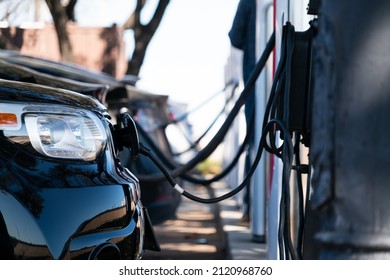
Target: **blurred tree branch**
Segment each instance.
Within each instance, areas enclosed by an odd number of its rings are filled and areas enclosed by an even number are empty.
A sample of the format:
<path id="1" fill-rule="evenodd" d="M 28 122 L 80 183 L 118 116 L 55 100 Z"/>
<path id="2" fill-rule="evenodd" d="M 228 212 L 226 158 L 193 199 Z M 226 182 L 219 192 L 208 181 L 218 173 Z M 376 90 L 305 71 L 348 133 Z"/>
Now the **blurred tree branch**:
<path id="1" fill-rule="evenodd" d="M 16 36 L 11 34 L 8 32 L 1 31 L 0 34 L 0 49 L 5 49 L 9 50 L 18 51 L 20 50 L 20 47 L 16 44 L 15 43 L 13 39 L 18 36 L 20 32 L 16 32 L 18 33 Z M 15 15 L 18 11 L 22 3 L 22 0 L 13 2 L 14 6 L 8 5 L 4 14 L 1 18 L 0 20 L 3 21 L 9 22 L 10 18 L 11 15 Z M 4 0 L 0 0 L 0 3 L 5 2 Z"/>
<path id="2" fill-rule="evenodd" d="M 45 0 L 48 7 L 52 16 L 57 35 L 60 52 L 63 60 L 73 62 L 75 61 L 72 48 L 69 37 L 67 31 L 67 25 L 69 21 L 75 21 L 74 13 L 74 9 L 77 2 L 77 0 L 71 0 L 64 6 L 61 1 L 55 0 Z"/>
<path id="3" fill-rule="evenodd" d="M 127 70 L 126 74 L 138 76 L 145 57 L 146 52 L 147 48 L 157 29 L 160 24 L 166 9 L 170 1 L 171 0 L 159 0 L 158 4 L 153 15 L 151 19 L 146 25 L 141 22 L 141 14 L 142 10 L 145 6 L 146 0 L 137 0 L 137 3 L 135 9 L 123 26 L 123 30 L 129 29 L 133 30 L 134 34 L 134 39 L 135 45 L 131 59 L 128 61 Z"/>

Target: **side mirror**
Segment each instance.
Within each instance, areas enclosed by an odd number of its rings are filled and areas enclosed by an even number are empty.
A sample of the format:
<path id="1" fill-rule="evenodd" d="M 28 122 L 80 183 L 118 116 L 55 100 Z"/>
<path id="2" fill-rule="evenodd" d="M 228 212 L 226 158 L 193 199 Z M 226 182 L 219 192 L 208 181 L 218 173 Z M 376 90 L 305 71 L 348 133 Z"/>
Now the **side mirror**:
<path id="1" fill-rule="evenodd" d="M 123 150 L 123 146 L 129 148 L 131 152 L 132 159 L 135 160 L 138 158 L 139 150 L 139 138 L 137 129 L 134 121 L 129 113 L 124 113 L 119 115 L 119 123 L 115 127 L 115 141 L 117 148 L 121 151 Z"/>

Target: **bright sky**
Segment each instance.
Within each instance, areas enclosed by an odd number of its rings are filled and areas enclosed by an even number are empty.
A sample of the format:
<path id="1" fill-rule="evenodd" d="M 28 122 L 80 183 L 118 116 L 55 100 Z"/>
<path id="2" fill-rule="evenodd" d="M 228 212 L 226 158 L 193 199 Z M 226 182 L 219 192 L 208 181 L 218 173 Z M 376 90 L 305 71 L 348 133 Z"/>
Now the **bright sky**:
<path id="1" fill-rule="evenodd" d="M 137 86 L 156 92 L 169 95 L 171 99 L 187 103 L 190 109 L 196 106 L 224 87 L 224 69 L 230 50 L 230 42 L 228 36 L 238 1 L 234 0 L 172 0 L 167 10 L 163 21 L 148 50 L 145 61 L 140 73 L 141 79 Z M 195 135 L 200 135 L 209 125 L 224 103 L 224 97 L 222 94 L 211 103 L 191 115 L 190 119 L 194 126 Z"/>
<path id="2" fill-rule="evenodd" d="M 141 79 L 138 86 L 156 93 L 167 94 L 178 101 L 189 102 L 201 101 L 209 95 L 223 88 L 224 78 L 224 67 L 230 51 L 230 43 L 227 35 L 232 23 L 233 18 L 239 0 L 171 0 L 162 22 L 149 47 L 140 75 Z M 80 0 L 77 5 L 78 19 L 80 24 L 92 25 L 98 22 L 104 25 L 109 25 L 115 20 L 119 25 L 127 18 L 133 7 L 135 1 L 127 0 L 94 0 L 100 4 L 91 9 L 91 0 Z M 148 0 L 149 3 L 157 3 L 157 0 Z M 149 16 L 147 11 L 144 16 Z M 150 10 L 154 8 L 152 4 Z"/>
<path id="3" fill-rule="evenodd" d="M 224 87 L 224 68 L 230 52 L 230 43 L 228 35 L 239 0 L 171 0 L 169 5 L 164 15 L 163 20 L 149 46 L 140 74 L 141 79 L 136 86 L 158 94 L 168 94 L 172 100 L 187 103 L 190 108 L 196 106 Z M 105 26 L 114 23 L 122 24 L 134 7 L 134 1 L 128 0 L 94 0 L 99 3 L 91 9 L 91 0 L 79 0 L 77 6 L 77 12 L 79 24 L 92 25 L 98 22 Z M 212 119 L 211 115 L 206 121 L 204 117 L 205 113 L 203 109 L 191 117 L 195 131 L 203 132 Z M 149 17 L 157 0 L 147 0 L 152 4 L 149 11 L 144 14 L 145 18 Z M 221 106 L 221 99 L 217 99 L 213 102 L 219 102 L 219 108 L 214 103 L 214 110 L 216 114 Z"/>
<path id="4" fill-rule="evenodd" d="M 187 102 L 198 99 L 199 101 L 222 88 L 224 80 L 224 69 L 230 50 L 230 43 L 227 35 L 230 28 L 238 0 L 196 0 L 188 1 L 173 0 L 164 17 L 164 21 L 149 48 L 141 74 L 142 79 L 139 85 L 168 94 L 180 100 Z"/>

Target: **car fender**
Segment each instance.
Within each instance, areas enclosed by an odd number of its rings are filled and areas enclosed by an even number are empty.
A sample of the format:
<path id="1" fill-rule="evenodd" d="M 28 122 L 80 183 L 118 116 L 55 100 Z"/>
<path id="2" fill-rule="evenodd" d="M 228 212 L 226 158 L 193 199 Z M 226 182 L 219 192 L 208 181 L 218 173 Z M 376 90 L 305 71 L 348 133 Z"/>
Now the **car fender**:
<path id="1" fill-rule="evenodd" d="M 17 258 L 22 255 L 24 259 L 37 258 L 37 252 L 39 252 L 39 257 L 43 259 L 51 259 L 52 257 L 49 250 L 48 251 L 47 243 L 44 236 L 34 218 L 30 212 L 12 195 L 4 190 L 0 190 L 0 211 L 5 229 L 2 229 L 2 234 L 7 234 L 7 236 L 3 236 L 3 242 L 9 241 L 9 244 L 4 246 L 9 246 L 12 250 L 13 257 Z M 33 255 L 29 256 L 32 251 Z"/>

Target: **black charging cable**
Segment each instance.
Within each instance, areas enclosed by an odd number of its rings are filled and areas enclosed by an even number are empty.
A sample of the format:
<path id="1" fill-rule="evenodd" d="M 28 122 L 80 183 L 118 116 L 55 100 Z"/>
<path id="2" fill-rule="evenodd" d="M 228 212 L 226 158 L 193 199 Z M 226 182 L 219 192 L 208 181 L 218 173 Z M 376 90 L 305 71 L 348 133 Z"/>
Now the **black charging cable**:
<path id="1" fill-rule="evenodd" d="M 179 166 L 169 172 L 173 177 L 177 177 L 193 169 L 196 165 L 205 160 L 209 157 L 222 142 L 229 129 L 239 112 L 241 108 L 245 103 L 253 88 L 257 79 L 265 65 L 269 57 L 273 50 L 275 42 L 275 33 L 273 33 L 270 38 L 263 53 L 260 58 L 250 76 L 243 90 L 237 100 L 230 113 L 225 120 L 221 127 L 211 141 L 202 150 L 198 152 L 196 156 L 187 162 L 185 165 Z M 152 174 L 148 175 L 137 175 L 140 181 L 149 182 L 161 182 L 166 180 L 165 176 L 160 174 Z"/>
<path id="2" fill-rule="evenodd" d="M 230 81 L 225 87 L 226 90 L 230 84 L 232 86 L 231 93 L 227 99 L 226 98 L 225 103 L 223 107 L 214 119 L 204 131 L 195 141 L 191 141 L 191 140 L 186 138 L 190 145 L 186 150 L 174 153 L 173 152 L 173 156 L 179 156 L 184 154 L 190 151 L 197 150 L 197 148 L 202 139 L 208 134 L 217 122 L 226 111 L 227 107 L 229 104 L 233 99 L 235 91 L 238 86 L 238 82 L 236 81 Z M 171 124 L 176 124 L 184 120 L 188 117 L 188 115 L 194 112 L 194 110 L 191 110 L 191 111 L 177 118 L 174 122 L 170 123 Z"/>
<path id="3" fill-rule="evenodd" d="M 299 217 L 297 246 L 294 246 L 291 223 L 291 197 L 290 180 L 293 167 L 294 155 L 299 153 L 298 147 L 300 140 L 299 132 L 290 131 L 289 125 L 292 60 L 294 48 L 294 27 L 288 22 L 283 28 L 281 54 L 263 119 L 262 134 L 254 161 L 242 182 L 237 188 L 219 197 L 207 199 L 192 195 L 179 186 L 174 178 L 178 176 L 185 177 L 184 173 L 206 158 L 221 142 L 233 120 L 237 115 L 238 111 L 245 102 L 273 47 L 275 38 L 273 34 L 263 54 L 245 87 L 232 110 L 221 128 L 211 142 L 192 160 L 184 166 L 177 166 L 167 161 L 168 170 L 164 165 L 149 149 L 141 145 L 139 150 L 140 154 L 149 157 L 162 172 L 165 179 L 180 193 L 189 199 L 202 203 L 216 203 L 233 196 L 247 186 L 261 158 L 263 150 L 270 152 L 282 160 L 283 165 L 282 176 L 282 187 L 279 208 L 279 228 L 278 233 L 279 253 L 280 259 L 302 259 L 302 244 L 304 219 L 303 204 L 303 191 L 301 187 L 301 173 L 297 172 L 299 209 Z M 147 179 L 155 181 L 161 177 L 147 175 L 139 180 Z M 300 160 L 297 154 L 295 170 L 299 171 Z M 295 132 L 294 146 L 292 136 Z"/>
<path id="4" fill-rule="evenodd" d="M 140 153 L 150 158 L 154 163 L 161 171 L 173 188 L 181 194 L 191 200 L 201 203 L 207 204 L 220 202 L 233 196 L 245 188 L 251 179 L 253 174 L 254 173 L 261 158 L 262 152 L 264 149 L 264 144 L 266 140 L 267 132 L 274 129 L 275 126 L 286 134 L 286 136 L 289 134 L 287 129 L 281 121 L 277 119 L 274 119 L 269 121 L 263 131 L 263 133 L 259 143 L 256 156 L 253 163 L 247 173 L 242 183 L 238 187 L 231 191 L 219 197 L 212 198 L 208 199 L 198 197 L 184 190 L 175 180 L 171 175 L 169 170 L 164 166 L 158 158 L 154 156 L 152 152 L 147 148 L 140 143 Z M 293 147 L 291 139 L 292 138 L 286 137 L 283 145 L 286 145 L 286 150 L 289 154 L 293 154 Z M 289 158 L 293 156 L 291 155 Z"/>
<path id="5" fill-rule="evenodd" d="M 190 176 L 189 172 L 185 173 L 179 175 L 180 178 L 191 183 L 205 185 L 209 185 L 222 179 L 229 174 L 232 170 L 237 164 L 240 158 L 248 144 L 249 140 L 252 135 L 254 131 L 254 113 L 252 113 L 250 119 L 247 132 L 244 139 L 232 160 L 220 173 L 211 178 L 206 178 L 198 176 Z M 136 127 L 148 145 L 149 149 L 153 151 L 164 165 L 170 170 L 178 167 L 178 164 L 176 164 L 167 158 L 163 152 L 159 148 L 149 136 L 140 126 Z M 140 179 L 142 183 L 142 178 L 140 178 Z"/>

